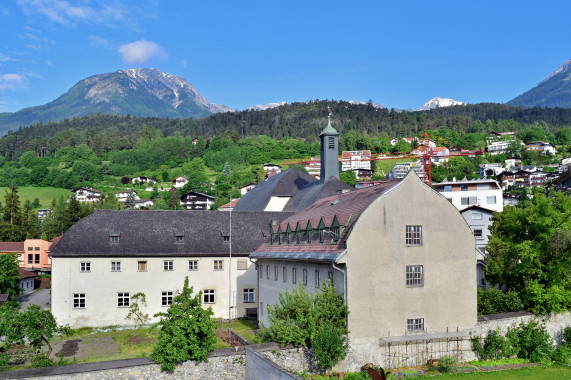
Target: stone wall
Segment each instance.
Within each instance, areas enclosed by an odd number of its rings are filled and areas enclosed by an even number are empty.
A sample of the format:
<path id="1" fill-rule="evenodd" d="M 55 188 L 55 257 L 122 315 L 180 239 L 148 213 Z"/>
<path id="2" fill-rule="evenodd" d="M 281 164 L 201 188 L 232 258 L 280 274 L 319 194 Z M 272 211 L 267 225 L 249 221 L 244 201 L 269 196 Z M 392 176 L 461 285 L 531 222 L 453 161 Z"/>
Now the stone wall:
<path id="1" fill-rule="evenodd" d="M 282 380 L 304 380 L 301 377 L 284 369 L 268 358 L 261 354 L 253 350 L 246 348 L 246 379 Z"/>

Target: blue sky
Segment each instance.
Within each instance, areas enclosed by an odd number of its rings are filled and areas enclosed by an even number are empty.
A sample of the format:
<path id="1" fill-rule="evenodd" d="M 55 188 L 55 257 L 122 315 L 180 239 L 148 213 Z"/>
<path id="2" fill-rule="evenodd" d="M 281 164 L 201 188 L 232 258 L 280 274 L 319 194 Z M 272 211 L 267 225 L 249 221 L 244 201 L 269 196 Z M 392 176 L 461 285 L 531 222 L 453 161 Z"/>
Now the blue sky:
<path id="1" fill-rule="evenodd" d="M 324 99 L 373 101 L 389 107 L 417 109 L 432 97 L 445 97 L 469 103 L 505 102 L 532 88 L 571 57 L 571 1 L 380 1 L 302 1 L 106 0 L 3 0 L 0 5 L 0 112 L 13 112 L 25 107 L 44 104 L 58 97 L 80 80 L 92 75 L 130 68 L 150 67 L 187 78 L 208 101 L 241 109 L 258 104 Z"/>

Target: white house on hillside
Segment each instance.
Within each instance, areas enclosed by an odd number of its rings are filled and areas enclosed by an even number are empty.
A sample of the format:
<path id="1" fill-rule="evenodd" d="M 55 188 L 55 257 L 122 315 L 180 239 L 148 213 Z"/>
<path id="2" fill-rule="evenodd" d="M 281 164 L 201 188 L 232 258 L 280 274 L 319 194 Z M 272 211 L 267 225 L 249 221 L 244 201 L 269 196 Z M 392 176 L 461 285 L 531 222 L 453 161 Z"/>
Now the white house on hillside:
<path id="1" fill-rule="evenodd" d="M 440 183 L 433 183 L 433 188 L 447 198 L 457 209 L 461 211 L 466 208 L 476 205 L 482 207 L 498 212 L 503 211 L 503 195 L 502 190 L 497 181 L 490 179 L 484 179 L 468 180 L 465 178 L 459 181 L 453 178 L 451 182 L 446 179 Z"/>

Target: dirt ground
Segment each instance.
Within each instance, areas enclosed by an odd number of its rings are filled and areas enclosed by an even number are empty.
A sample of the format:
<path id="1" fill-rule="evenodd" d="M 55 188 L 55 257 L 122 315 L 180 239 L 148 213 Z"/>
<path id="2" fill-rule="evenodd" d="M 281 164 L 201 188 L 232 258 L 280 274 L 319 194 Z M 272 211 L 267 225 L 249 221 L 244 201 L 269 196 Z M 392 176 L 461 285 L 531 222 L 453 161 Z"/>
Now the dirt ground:
<path id="1" fill-rule="evenodd" d="M 52 354 L 54 358 L 60 356 L 66 359 L 74 360 L 74 358 L 78 360 L 89 358 L 96 358 L 96 357 L 119 353 L 119 346 L 115 340 L 111 337 L 94 337 L 96 338 L 76 339 L 66 340 L 52 345 L 53 349 Z"/>
<path id="2" fill-rule="evenodd" d="M 226 342 L 228 342 L 228 330 L 226 329 L 216 330 L 216 335 Z M 242 344 L 234 337 L 232 337 L 231 342 L 231 346 L 235 347 L 236 346 L 242 346 Z"/>

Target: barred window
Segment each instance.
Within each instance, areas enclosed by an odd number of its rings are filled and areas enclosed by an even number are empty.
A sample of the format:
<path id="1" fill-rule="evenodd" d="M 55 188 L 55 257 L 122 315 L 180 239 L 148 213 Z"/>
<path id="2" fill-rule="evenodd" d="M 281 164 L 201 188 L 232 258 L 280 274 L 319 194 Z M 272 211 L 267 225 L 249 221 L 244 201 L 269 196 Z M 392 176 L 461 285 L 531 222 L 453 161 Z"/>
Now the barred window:
<path id="1" fill-rule="evenodd" d="M 214 260 L 213 263 L 213 269 L 216 270 L 223 270 L 223 260 Z"/>
<path id="2" fill-rule="evenodd" d="M 413 246 L 417 246 L 422 245 L 422 226 L 406 226 L 406 245 Z"/>
<path id="3" fill-rule="evenodd" d="M 407 330 L 410 331 L 423 331 L 424 329 L 424 318 L 417 318 L 415 319 L 407 319 Z"/>
<path id="4" fill-rule="evenodd" d="M 406 285 L 410 287 L 422 287 L 423 285 L 423 266 L 417 266 L 406 266 Z"/>

